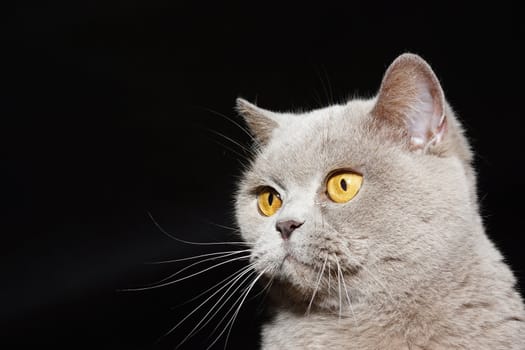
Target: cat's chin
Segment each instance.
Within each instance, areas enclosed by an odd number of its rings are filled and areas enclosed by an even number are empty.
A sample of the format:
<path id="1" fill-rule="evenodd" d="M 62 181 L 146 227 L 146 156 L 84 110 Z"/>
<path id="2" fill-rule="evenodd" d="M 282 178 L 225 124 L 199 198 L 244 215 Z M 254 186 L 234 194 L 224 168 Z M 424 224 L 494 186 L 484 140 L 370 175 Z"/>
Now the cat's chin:
<path id="1" fill-rule="evenodd" d="M 272 280 L 272 289 L 281 289 L 286 295 L 287 299 L 292 299 L 299 301 L 309 300 L 317 286 L 317 282 L 319 277 L 319 268 L 302 261 L 291 254 L 286 254 L 281 262 L 272 269 L 267 271 L 264 275 L 264 279 L 269 281 Z"/>

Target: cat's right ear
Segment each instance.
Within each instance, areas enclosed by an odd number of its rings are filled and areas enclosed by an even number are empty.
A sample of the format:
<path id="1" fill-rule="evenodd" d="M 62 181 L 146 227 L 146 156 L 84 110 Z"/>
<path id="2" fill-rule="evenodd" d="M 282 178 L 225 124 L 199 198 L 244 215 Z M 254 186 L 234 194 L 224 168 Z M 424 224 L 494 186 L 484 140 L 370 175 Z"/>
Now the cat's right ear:
<path id="1" fill-rule="evenodd" d="M 273 131 L 275 129 L 279 126 L 279 115 L 276 113 L 262 109 L 251 103 L 241 98 L 236 98 L 236 111 L 243 117 L 255 139 L 262 145 L 266 144 L 270 138 Z"/>

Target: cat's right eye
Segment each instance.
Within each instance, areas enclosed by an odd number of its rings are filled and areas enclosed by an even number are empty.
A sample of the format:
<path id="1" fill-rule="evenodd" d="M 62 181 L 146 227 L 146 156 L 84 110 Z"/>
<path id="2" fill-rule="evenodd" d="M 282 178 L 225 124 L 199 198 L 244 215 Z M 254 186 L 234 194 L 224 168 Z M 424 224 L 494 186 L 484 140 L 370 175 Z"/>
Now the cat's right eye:
<path id="1" fill-rule="evenodd" d="M 282 205 L 282 201 L 278 192 L 273 189 L 274 188 L 266 187 L 257 193 L 257 198 L 259 211 L 262 215 L 267 216 L 271 216 L 277 212 Z"/>

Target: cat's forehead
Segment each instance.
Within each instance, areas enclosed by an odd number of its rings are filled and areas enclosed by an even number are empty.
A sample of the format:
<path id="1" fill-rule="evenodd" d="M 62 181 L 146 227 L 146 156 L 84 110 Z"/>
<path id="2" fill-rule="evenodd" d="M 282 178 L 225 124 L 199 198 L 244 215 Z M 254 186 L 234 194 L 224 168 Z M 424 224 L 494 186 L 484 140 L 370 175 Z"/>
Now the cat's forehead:
<path id="1" fill-rule="evenodd" d="M 294 115 L 290 116 L 289 122 L 275 130 L 270 141 L 267 146 L 263 148 L 254 165 L 254 170 L 262 177 L 273 177 L 284 183 L 292 183 L 302 185 L 309 183 L 312 179 L 324 176 L 329 171 L 345 167 L 358 167 L 363 160 L 362 149 L 365 138 L 363 124 L 373 104 L 369 101 L 352 101 L 345 105 L 337 105 L 303 114 Z"/>

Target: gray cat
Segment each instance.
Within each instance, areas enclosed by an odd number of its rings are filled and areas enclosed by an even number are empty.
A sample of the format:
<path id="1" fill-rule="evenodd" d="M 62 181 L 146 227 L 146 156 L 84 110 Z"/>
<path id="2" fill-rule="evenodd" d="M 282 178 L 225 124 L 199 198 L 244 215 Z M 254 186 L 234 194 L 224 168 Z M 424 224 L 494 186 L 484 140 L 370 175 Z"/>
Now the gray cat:
<path id="1" fill-rule="evenodd" d="M 475 171 L 472 166 L 472 153 L 460 123 L 447 103 L 438 80 L 428 64 L 420 56 L 405 54 L 396 59 L 386 72 L 377 97 L 366 100 L 356 100 L 301 114 L 269 112 L 239 98 L 236 108 L 245 119 L 257 142 L 257 155 L 241 181 L 236 198 L 236 217 L 243 238 L 251 247 L 251 261 L 260 278 L 272 281 L 270 293 L 274 317 L 263 327 L 262 349 L 525 349 L 525 313 L 522 300 L 516 289 L 516 280 L 500 254 L 485 234 L 477 203 Z"/>

